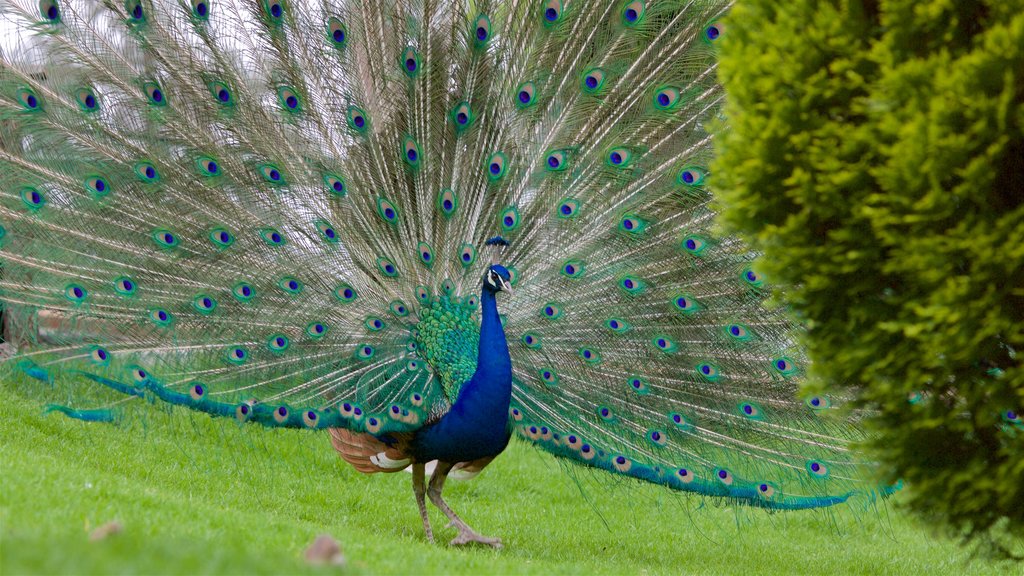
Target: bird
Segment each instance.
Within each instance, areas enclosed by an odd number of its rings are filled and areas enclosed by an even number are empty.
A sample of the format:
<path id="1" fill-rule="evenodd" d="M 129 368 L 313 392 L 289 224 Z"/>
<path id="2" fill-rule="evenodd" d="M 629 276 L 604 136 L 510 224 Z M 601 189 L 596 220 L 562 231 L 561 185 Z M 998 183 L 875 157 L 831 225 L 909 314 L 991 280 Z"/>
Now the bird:
<path id="1" fill-rule="evenodd" d="M 364 474 L 409 471 L 426 539 L 434 541 L 426 500 L 440 509 L 458 533 L 450 544 L 501 547 L 501 539 L 478 534 L 441 498 L 445 480 L 477 476 L 514 438 L 558 458 L 568 468 L 661 485 L 667 490 L 772 511 L 825 508 L 877 493 L 852 445 L 863 436 L 860 412 L 844 409 L 845 398 L 801 390 L 809 369 L 800 320 L 773 303 L 755 251 L 718 228 L 711 165 L 715 132 L 729 129 L 715 67 L 718 45 L 728 36 L 726 0 L 363 0 L 1 0 L 10 30 L 0 60 L 0 294 L 13 355 L 2 364 L 6 377 L 24 377 L 49 399 L 46 411 L 79 420 L 113 423 L 152 402 L 248 424 L 324 432 L 343 459 Z"/>

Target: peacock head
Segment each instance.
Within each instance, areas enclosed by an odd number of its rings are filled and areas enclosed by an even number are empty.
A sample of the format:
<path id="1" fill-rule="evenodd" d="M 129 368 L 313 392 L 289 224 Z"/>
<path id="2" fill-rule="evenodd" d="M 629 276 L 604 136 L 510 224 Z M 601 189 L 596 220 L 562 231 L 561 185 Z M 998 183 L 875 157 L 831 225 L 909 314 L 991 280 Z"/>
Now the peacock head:
<path id="1" fill-rule="evenodd" d="M 484 289 L 492 293 L 503 292 L 512 293 L 511 282 L 511 275 L 508 269 L 499 264 L 493 264 L 488 269 L 483 280 Z"/>

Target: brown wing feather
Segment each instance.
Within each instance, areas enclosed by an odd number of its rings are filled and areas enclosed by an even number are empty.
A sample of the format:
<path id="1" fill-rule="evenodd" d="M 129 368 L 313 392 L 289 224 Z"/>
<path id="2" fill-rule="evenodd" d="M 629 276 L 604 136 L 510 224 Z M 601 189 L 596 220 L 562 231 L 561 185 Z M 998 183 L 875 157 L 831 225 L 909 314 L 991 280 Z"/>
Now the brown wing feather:
<path id="1" fill-rule="evenodd" d="M 397 472 L 405 467 L 390 468 L 380 466 L 371 459 L 381 454 L 393 461 L 412 459 L 407 453 L 408 435 L 393 434 L 397 441 L 390 446 L 370 434 L 353 432 L 343 428 L 333 428 L 329 430 L 332 445 L 344 460 L 350 464 L 357 470 L 363 473 L 368 474 L 379 472 Z"/>

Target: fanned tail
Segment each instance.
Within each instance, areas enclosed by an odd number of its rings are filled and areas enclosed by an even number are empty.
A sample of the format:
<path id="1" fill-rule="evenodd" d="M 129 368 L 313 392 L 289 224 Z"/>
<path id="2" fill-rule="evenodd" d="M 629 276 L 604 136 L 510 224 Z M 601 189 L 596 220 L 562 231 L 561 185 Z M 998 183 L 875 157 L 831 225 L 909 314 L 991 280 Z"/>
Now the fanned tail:
<path id="1" fill-rule="evenodd" d="M 205 413 L 273 426 L 347 429 L 334 435 L 356 462 L 384 452 L 369 439 L 411 432 L 442 415 L 476 366 L 478 286 L 488 262 L 480 252 L 496 233 L 511 242 L 504 258 L 516 295 L 501 312 L 513 359 L 515 383 L 510 422 L 519 436 L 574 462 L 671 487 L 773 509 L 831 506 L 870 488 L 848 446 L 858 436 L 857 415 L 840 412 L 841 398 L 796 397 L 805 362 L 792 337 L 799 328 L 783 311 L 769 308 L 753 254 L 736 239 L 717 235 L 708 184 L 711 133 L 723 96 L 715 78 L 715 44 L 727 31 L 719 22 L 729 3 L 722 0 L 587 2 L 553 0 L 461 3 L 413 1 L 299 3 L 267 0 L 108 1 L 0 0 L 19 24 L 19 46 L 0 60 L 0 240 L 4 267 L 0 295 L 12 320 L 20 353 L 5 365 L 98 408 L 53 407 L 72 418 L 109 421 L 111 397 L 155 399 Z"/>

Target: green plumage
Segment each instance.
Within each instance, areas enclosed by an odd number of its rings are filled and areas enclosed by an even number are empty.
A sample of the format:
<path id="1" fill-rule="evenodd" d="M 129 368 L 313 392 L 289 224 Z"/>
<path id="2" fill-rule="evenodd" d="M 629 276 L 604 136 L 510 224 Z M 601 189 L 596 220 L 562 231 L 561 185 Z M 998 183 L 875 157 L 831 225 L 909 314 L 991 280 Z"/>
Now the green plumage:
<path id="1" fill-rule="evenodd" d="M 5 46 L 0 71 L 0 214 L 3 272 L 0 290 L 19 355 L 6 366 L 70 390 L 72 408 L 53 408 L 69 416 L 105 420 L 110 402 L 148 398 L 273 426 L 338 427 L 376 434 L 416 430 L 446 410 L 476 368 L 480 280 L 491 260 L 485 241 L 498 233 L 512 243 L 499 258 L 509 269 L 516 295 L 500 304 L 514 369 L 510 423 L 520 437 L 576 462 L 678 488 L 778 509 L 830 505 L 865 487 L 847 443 L 858 435 L 853 416 L 836 414 L 841 399 L 802 399 L 795 394 L 805 359 L 792 340 L 797 327 L 782 310 L 767 308 L 753 253 L 735 239 L 716 235 L 707 171 L 711 135 L 723 95 L 715 80 L 715 47 L 726 2 L 303 2 L 196 0 L 186 3 L 60 3 L 56 20 L 34 2 L 6 2 L 20 24 L 14 47 Z"/>

